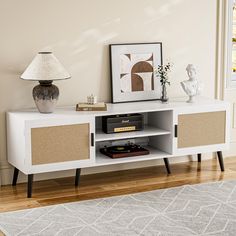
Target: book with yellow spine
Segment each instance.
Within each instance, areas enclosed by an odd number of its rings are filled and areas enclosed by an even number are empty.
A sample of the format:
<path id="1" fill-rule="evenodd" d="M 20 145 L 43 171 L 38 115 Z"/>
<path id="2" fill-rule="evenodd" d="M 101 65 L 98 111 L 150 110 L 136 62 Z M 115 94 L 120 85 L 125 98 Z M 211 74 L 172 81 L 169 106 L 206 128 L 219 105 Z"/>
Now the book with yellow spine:
<path id="1" fill-rule="evenodd" d="M 82 103 L 78 103 L 76 106 L 76 111 L 107 111 L 107 105 L 103 102 L 94 104 Z"/>

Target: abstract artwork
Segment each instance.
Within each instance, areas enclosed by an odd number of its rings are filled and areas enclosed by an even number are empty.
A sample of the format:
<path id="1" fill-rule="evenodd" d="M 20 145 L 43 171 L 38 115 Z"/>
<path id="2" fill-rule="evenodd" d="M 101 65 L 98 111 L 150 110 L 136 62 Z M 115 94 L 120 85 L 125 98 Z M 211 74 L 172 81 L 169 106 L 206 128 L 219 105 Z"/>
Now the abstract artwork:
<path id="1" fill-rule="evenodd" d="M 116 44 L 110 45 L 111 64 L 112 76 L 112 103 L 123 102 L 135 101 L 148 100 L 152 100 L 160 98 L 160 85 L 159 80 L 155 76 L 154 70 L 157 66 L 162 64 L 162 58 L 161 43 L 147 43 L 143 44 Z"/>
<path id="2" fill-rule="evenodd" d="M 147 91 L 154 90 L 154 76 L 153 59 L 153 55 L 152 53 L 150 54 L 124 54 L 120 56 L 120 70 L 121 68 L 120 74 L 121 92 L 125 93 L 126 92 Z"/>

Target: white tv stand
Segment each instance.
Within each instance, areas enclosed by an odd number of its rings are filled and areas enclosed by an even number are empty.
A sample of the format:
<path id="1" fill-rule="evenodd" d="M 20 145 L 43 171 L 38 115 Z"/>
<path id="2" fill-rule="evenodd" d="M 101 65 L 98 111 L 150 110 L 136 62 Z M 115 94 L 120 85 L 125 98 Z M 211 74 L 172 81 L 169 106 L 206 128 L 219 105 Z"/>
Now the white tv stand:
<path id="1" fill-rule="evenodd" d="M 76 169 L 75 185 L 79 185 L 80 168 L 110 165 L 116 164 L 159 159 L 163 158 L 169 174 L 170 170 L 168 159 L 176 156 L 198 154 L 199 162 L 201 158 L 201 153 L 208 152 L 217 152 L 218 154 L 221 170 L 224 171 L 222 151 L 229 147 L 229 133 L 230 127 L 229 116 L 229 104 L 225 102 L 204 98 L 198 98 L 196 103 L 190 104 L 185 102 L 184 98 L 165 104 L 155 101 L 115 104 L 108 104 L 108 111 L 96 112 L 76 112 L 74 107 L 58 108 L 54 114 L 41 114 L 34 110 L 29 110 L 11 111 L 7 113 L 7 128 L 8 162 L 15 167 L 12 185 L 16 185 L 19 170 L 28 176 L 28 197 L 32 197 L 32 190 L 33 174 L 64 170 L 72 169 Z M 131 114 L 133 113 L 143 113 L 145 120 L 145 126 L 144 130 L 140 131 L 110 134 L 106 134 L 101 131 L 101 116 L 124 114 Z M 127 142 L 127 140 L 147 146 L 150 151 L 149 155 L 116 159 L 112 159 L 100 153 L 98 149 L 106 144 L 114 144 L 118 142 Z"/>

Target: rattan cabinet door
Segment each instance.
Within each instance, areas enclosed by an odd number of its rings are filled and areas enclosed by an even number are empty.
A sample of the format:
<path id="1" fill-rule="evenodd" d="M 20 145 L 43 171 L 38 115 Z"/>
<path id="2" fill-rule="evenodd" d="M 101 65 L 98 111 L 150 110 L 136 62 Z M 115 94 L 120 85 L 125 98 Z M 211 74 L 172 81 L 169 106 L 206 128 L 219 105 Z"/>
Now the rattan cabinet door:
<path id="1" fill-rule="evenodd" d="M 48 127 L 31 128 L 31 149 L 32 165 L 49 164 L 53 163 L 75 161 L 82 160 L 86 160 L 90 159 L 90 130 L 89 123 L 82 124 L 64 125 Z"/>
<path id="2" fill-rule="evenodd" d="M 226 111 L 218 111 L 216 112 L 209 112 L 189 114 L 184 114 L 178 115 L 178 135 L 177 146 L 180 150 L 180 148 L 187 148 L 201 146 L 219 144 L 225 143 L 226 121 Z"/>

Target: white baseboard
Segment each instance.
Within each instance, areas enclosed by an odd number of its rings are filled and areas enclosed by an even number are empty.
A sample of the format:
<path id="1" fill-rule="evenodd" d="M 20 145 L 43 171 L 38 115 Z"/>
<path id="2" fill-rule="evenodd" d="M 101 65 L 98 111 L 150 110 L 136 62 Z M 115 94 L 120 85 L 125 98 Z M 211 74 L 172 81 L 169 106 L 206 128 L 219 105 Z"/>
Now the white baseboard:
<path id="1" fill-rule="evenodd" d="M 132 163 L 123 164 L 119 164 L 107 166 L 98 167 L 86 168 L 82 169 L 81 175 L 85 175 L 97 173 L 101 173 L 122 170 L 133 169 L 147 167 L 160 165 L 164 165 L 162 158 L 161 160 L 147 161 Z M 37 174 L 33 177 L 35 181 L 50 179 L 54 179 L 58 178 L 74 176 L 75 174 L 75 170 L 71 170 L 67 171 L 63 171 L 48 173 L 41 174 Z M 1 169 L 1 184 L 3 185 L 7 185 L 11 184 L 13 173 L 13 168 L 8 165 L 6 166 L 5 164 L 5 167 Z M 178 163 L 197 160 L 197 159 L 196 155 L 192 156 L 186 156 L 180 157 L 170 158 L 170 163 Z M 19 183 L 26 182 L 27 180 L 27 176 L 21 173 L 20 172 L 18 181 Z M 212 157 L 212 153 L 207 153 L 209 154 L 204 154 L 202 155 L 202 159 L 211 159 Z"/>
<path id="2" fill-rule="evenodd" d="M 224 150 L 224 155 L 228 157 L 231 157 L 236 156 L 236 141 L 232 141 L 230 142 L 230 146 L 229 150 L 225 151 Z"/>

